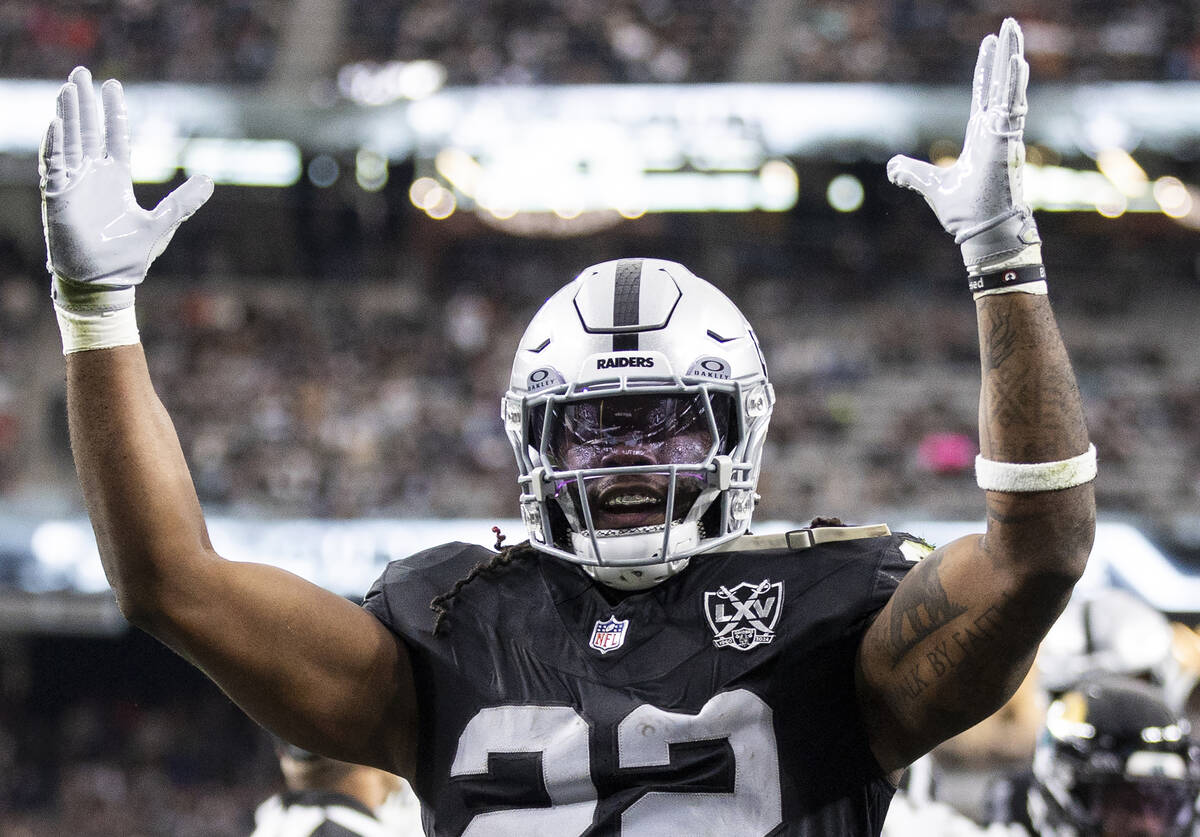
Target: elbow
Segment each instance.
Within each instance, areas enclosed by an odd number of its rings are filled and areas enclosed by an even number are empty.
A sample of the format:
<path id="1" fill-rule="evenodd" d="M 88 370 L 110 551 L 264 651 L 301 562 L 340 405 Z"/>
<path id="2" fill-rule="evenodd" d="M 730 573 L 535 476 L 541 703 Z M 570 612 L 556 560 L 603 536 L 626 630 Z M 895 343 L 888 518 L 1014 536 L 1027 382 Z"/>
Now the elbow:
<path id="1" fill-rule="evenodd" d="M 127 552 L 105 562 L 109 570 L 108 576 L 118 610 L 127 622 L 153 635 L 158 636 L 178 617 L 178 611 L 187 606 L 188 594 L 198 577 L 197 572 L 202 565 L 201 556 L 194 550 L 183 550 L 167 546 L 159 549 L 140 549 L 133 553 Z"/>
<path id="2" fill-rule="evenodd" d="M 154 591 L 154 585 L 146 583 L 146 579 L 131 580 L 111 577 L 110 581 L 117 607 L 123 618 L 132 625 L 154 635 L 154 626 L 162 619 L 163 607 L 160 599 Z"/>
<path id="3" fill-rule="evenodd" d="M 1071 587 L 1082 577 L 1095 540 L 1096 510 L 1092 485 L 1088 484 L 1061 491 L 1022 495 L 993 495 L 989 497 L 987 543 L 998 560 L 1010 562 L 1017 574 L 1038 580 L 1040 584 Z"/>
<path id="4" fill-rule="evenodd" d="M 145 630 L 149 630 L 148 626 L 153 609 L 147 606 L 143 600 L 138 595 L 131 593 L 128 589 L 118 585 L 114 585 L 113 590 L 117 607 L 123 618 L 133 626 Z"/>

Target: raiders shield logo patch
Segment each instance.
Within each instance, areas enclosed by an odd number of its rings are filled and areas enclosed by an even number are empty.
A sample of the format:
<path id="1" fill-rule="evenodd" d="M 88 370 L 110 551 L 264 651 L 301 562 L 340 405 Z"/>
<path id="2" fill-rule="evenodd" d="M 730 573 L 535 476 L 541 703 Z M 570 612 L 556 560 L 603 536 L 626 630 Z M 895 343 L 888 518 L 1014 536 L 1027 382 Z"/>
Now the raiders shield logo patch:
<path id="1" fill-rule="evenodd" d="M 784 594 L 783 583 L 764 580 L 759 583 L 743 582 L 731 588 L 723 587 L 716 591 L 706 592 L 704 596 L 704 609 L 708 622 L 714 633 L 714 646 L 718 648 L 731 647 L 741 651 L 747 651 L 759 645 L 772 642 L 775 636 L 774 629 L 780 615 Z"/>
<path id="2" fill-rule="evenodd" d="M 630 620 L 617 620 L 613 614 L 608 620 L 596 622 L 588 646 L 604 654 L 619 648 L 623 645 Z"/>

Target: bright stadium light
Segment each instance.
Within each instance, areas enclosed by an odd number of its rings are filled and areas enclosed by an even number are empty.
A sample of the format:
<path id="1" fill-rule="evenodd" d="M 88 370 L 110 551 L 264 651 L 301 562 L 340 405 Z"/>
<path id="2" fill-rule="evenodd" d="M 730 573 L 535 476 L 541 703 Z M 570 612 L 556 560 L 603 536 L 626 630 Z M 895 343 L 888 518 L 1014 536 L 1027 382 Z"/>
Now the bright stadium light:
<path id="1" fill-rule="evenodd" d="M 308 179 L 319 188 L 326 188 L 332 186 L 337 180 L 340 174 L 340 168 L 337 162 L 330 156 L 326 154 L 319 154 L 309 162 L 307 169 Z"/>
<path id="2" fill-rule="evenodd" d="M 1183 218 L 1191 212 L 1193 205 L 1192 197 L 1186 185 L 1176 177 L 1164 176 L 1155 180 L 1152 186 L 1152 194 L 1165 215 L 1176 219 Z"/>
<path id="3" fill-rule="evenodd" d="M 355 155 L 355 173 L 356 181 L 360 187 L 366 191 L 373 192 L 381 190 L 388 183 L 388 161 L 386 157 L 378 152 L 367 149 L 360 149 Z"/>
<path id="4" fill-rule="evenodd" d="M 419 208 L 424 209 L 427 204 L 427 200 L 432 190 L 436 188 L 440 188 L 438 183 L 435 179 L 428 177 L 420 177 L 413 181 L 409 189 L 409 196 L 412 203 Z"/>
<path id="5" fill-rule="evenodd" d="M 380 64 L 366 62 L 351 64 L 343 67 L 338 71 L 337 86 L 343 96 L 359 104 L 370 106 L 379 106 L 402 100 L 420 100 L 432 95 L 444 85 L 446 78 L 446 70 L 440 63 L 429 60 L 418 60 L 409 62 L 391 61 Z"/>
<path id="6" fill-rule="evenodd" d="M 834 177 L 830 182 L 826 191 L 827 200 L 831 207 L 839 212 L 846 213 L 857 211 L 863 204 L 865 192 L 862 182 L 854 175 L 844 173 Z"/>
<path id="7" fill-rule="evenodd" d="M 187 174 L 208 174 L 214 182 L 233 185 L 282 187 L 295 184 L 302 174 L 301 150 L 294 143 L 284 140 L 269 140 L 193 138 L 184 145 L 181 157 L 181 166 Z"/>
<path id="8" fill-rule="evenodd" d="M 1126 197 L 1138 197 L 1144 194 L 1150 182 L 1146 173 L 1131 155 L 1123 149 L 1114 147 L 1101 150 L 1096 156 L 1097 167 Z"/>

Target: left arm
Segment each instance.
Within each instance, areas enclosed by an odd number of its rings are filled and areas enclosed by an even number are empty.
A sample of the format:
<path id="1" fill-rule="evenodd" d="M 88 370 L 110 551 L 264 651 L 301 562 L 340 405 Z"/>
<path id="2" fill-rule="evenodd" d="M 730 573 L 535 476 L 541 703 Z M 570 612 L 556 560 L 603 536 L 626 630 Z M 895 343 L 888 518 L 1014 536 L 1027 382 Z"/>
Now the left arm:
<path id="1" fill-rule="evenodd" d="M 1040 277 L 1040 240 L 1020 188 L 1027 71 L 1016 21 L 1006 20 L 998 38 L 989 35 L 981 47 L 968 137 L 958 163 L 946 170 L 898 157 L 888 167 L 892 180 L 921 192 L 961 246 L 976 299 L 982 369 L 979 478 L 986 491 L 987 533 L 961 538 L 933 552 L 909 573 L 865 634 L 858 655 L 857 697 L 872 748 L 884 770 L 898 770 L 942 741 L 990 715 L 1014 693 L 1031 666 L 1040 641 L 1064 607 L 1091 551 L 1096 504 L 1090 480 L 1094 471 L 1079 392 Z"/>

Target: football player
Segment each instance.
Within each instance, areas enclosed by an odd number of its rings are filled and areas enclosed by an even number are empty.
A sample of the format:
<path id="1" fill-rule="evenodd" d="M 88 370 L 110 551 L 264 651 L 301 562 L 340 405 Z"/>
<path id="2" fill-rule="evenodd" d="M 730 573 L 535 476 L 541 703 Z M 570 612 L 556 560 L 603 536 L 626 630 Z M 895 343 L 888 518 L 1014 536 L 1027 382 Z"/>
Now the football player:
<path id="1" fill-rule="evenodd" d="M 411 795 L 400 777 L 375 768 L 329 759 L 277 739 L 273 745 L 287 789 L 271 796 L 258 805 L 254 813 L 255 830 L 249 837 L 411 837 L 422 833 L 416 806 L 409 807 L 403 820 L 384 821 L 383 812 L 405 810 L 401 805 L 393 804 L 391 800 Z"/>
<path id="2" fill-rule="evenodd" d="M 919 755 L 997 709 L 1016 688 L 1083 569 L 1093 538 L 1095 452 L 1088 442 L 1078 391 L 1047 299 L 1038 232 L 1021 188 L 1027 66 L 1015 20 L 981 43 L 964 153 L 947 169 L 898 156 L 887 167 L 891 180 L 921 193 L 962 249 L 980 334 L 982 377 L 978 479 L 987 509 L 987 530 L 934 549 L 883 526 L 845 527 L 831 520 L 778 537 L 749 535 L 765 431 L 776 401 L 755 335 L 733 303 L 678 263 L 628 258 L 588 268 L 546 303 L 522 338 L 501 410 L 519 465 L 520 505 L 529 541 L 496 552 L 452 543 L 391 564 L 360 607 L 274 567 L 223 560 L 213 549 L 173 426 L 152 387 L 133 312 L 135 288 L 178 226 L 208 198 L 212 182 L 194 176 L 149 211 L 137 206 L 130 183 L 128 132 L 120 83 L 105 81 L 101 119 L 87 71 L 78 67 L 61 90 L 42 153 L 43 210 L 55 306 L 64 340 L 72 448 L 107 575 L 124 615 L 198 665 L 255 719 L 285 739 L 333 758 L 373 765 L 410 779 L 422 803 L 426 831 L 438 835 L 848 835 L 877 833 L 900 771 Z"/>
<path id="3" fill-rule="evenodd" d="M 1022 826 L 1024 833 L 1062 837 L 1188 837 L 1197 823 L 1197 796 L 1200 791 L 1200 751 L 1192 738 L 1189 723 L 1169 708 L 1158 686 L 1129 678 L 1094 673 L 1060 695 L 1050 706 L 1037 744 L 1031 772 L 1008 788 L 1008 796 L 997 800 L 996 821 Z"/>
<path id="4" fill-rule="evenodd" d="M 1094 671 L 1062 691 L 1043 714 L 1031 767 L 992 787 L 982 827 L 944 802 L 897 794 L 884 825 L 883 837 L 970 837 L 985 835 L 1000 837 L 1192 837 L 1197 821 L 1197 796 L 1200 791 L 1200 752 L 1192 737 L 1189 722 L 1170 709 L 1159 686 L 1129 677 Z"/>

